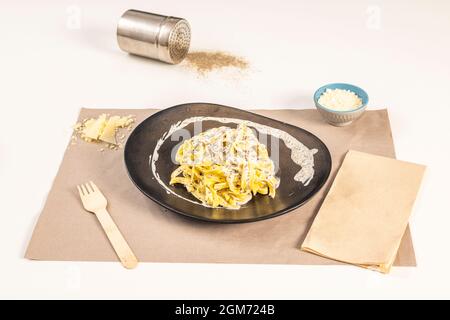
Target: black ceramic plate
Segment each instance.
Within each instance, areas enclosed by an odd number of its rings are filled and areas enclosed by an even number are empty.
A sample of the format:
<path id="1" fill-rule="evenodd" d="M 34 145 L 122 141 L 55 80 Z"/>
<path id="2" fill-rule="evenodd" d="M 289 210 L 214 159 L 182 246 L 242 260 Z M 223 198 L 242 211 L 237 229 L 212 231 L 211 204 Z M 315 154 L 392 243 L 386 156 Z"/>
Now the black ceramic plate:
<path id="1" fill-rule="evenodd" d="M 225 223 L 248 222 L 271 218 L 288 212 L 302 205 L 308 200 L 323 186 L 329 175 L 331 168 L 331 157 L 328 149 L 320 139 L 306 130 L 269 118 L 238 109 L 214 104 L 200 103 L 180 105 L 163 110 L 151 116 L 138 125 L 130 135 L 125 147 L 125 164 L 131 179 L 138 188 L 142 192 L 155 202 L 172 211 L 183 215 L 202 220 Z M 167 191 L 157 180 L 152 171 L 149 158 L 153 153 L 156 145 L 160 139 L 170 128 L 174 124 L 185 119 L 198 116 L 215 117 L 223 117 L 247 120 L 285 131 L 301 142 L 310 149 L 316 148 L 318 152 L 314 155 L 314 177 L 307 186 L 292 179 L 301 168 L 292 161 L 290 149 L 286 147 L 283 141 L 279 139 L 279 168 L 276 174 L 282 180 L 273 199 L 266 195 L 258 195 L 239 209 L 233 210 L 222 208 L 210 208 L 203 206 L 181 185 L 169 186 L 170 174 L 179 166 L 171 160 L 173 152 L 177 150 L 181 140 L 180 136 L 187 135 L 192 136 L 194 131 L 194 124 L 190 124 L 184 128 L 184 132 L 176 132 L 162 144 L 159 150 L 159 158 L 155 163 L 156 171 L 163 183 L 167 185 L 173 193 Z M 223 123 L 209 120 L 202 122 L 202 131 L 212 128 L 222 126 L 237 127 L 234 123 Z M 266 144 L 271 154 L 270 136 Z"/>

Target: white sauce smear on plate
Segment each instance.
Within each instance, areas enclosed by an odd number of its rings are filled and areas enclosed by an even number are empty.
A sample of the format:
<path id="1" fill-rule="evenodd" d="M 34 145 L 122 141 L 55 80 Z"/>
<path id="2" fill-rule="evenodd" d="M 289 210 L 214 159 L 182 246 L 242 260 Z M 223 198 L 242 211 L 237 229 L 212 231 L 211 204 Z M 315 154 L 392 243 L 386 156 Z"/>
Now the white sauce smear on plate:
<path id="1" fill-rule="evenodd" d="M 244 123 L 249 127 L 251 127 L 263 134 L 270 135 L 282 140 L 291 151 L 291 157 L 292 161 L 301 167 L 300 171 L 294 176 L 294 180 L 300 182 L 305 186 L 309 184 L 314 175 L 314 155 L 319 150 L 315 149 L 309 149 L 302 143 L 291 135 L 284 131 L 279 129 L 245 120 L 233 118 L 217 117 L 191 117 L 173 124 L 168 131 L 164 133 L 162 137 L 158 141 L 152 155 L 149 156 L 149 164 L 151 167 L 152 173 L 160 185 L 165 189 L 168 194 L 172 194 L 189 202 L 204 206 L 206 206 L 200 202 L 194 201 L 178 194 L 169 188 L 161 179 L 156 169 L 156 162 L 159 158 L 159 150 L 165 141 L 175 132 L 186 127 L 187 126 L 192 123 L 204 121 L 214 121 L 222 123 L 234 123 L 239 124 Z"/>

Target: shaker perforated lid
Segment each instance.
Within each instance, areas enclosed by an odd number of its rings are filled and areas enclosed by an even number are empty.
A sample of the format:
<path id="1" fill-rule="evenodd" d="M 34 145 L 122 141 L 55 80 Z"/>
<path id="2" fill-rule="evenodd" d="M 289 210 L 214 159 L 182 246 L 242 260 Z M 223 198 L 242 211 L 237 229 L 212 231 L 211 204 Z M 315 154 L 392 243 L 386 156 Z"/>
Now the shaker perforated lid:
<path id="1" fill-rule="evenodd" d="M 134 10 L 129 10 L 124 13 L 119 21 L 117 29 L 117 38 L 119 47 L 123 50 L 129 53 L 154 59 L 166 62 L 172 64 L 176 64 L 182 61 L 186 56 L 189 50 L 191 35 L 190 27 L 187 21 L 181 18 L 166 16 L 145 12 Z"/>

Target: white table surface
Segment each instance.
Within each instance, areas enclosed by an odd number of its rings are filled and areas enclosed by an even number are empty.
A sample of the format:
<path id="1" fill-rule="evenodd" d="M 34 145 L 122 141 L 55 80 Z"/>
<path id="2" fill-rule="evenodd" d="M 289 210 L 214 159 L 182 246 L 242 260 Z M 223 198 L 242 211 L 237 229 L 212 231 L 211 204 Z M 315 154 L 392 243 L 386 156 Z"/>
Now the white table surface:
<path id="1" fill-rule="evenodd" d="M 0 127 L 0 263 L 0 298 L 372 298 L 450 298 L 450 281 L 448 265 L 450 261 L 449 151 L 450 83 L 450 1 L 244 1 L 161 1 L 104 1 L 70 0 L 22 1 L 2 0 L 0 4 L 1 37 L 0 44 L 0 104 L 2 121 Z M 416 268 L 394 268 L 388 276 L 350 266 L 311 266 L 141 263 L 134 271 L 124 270 L 119 263 L 58 262 L 33 262 L 22 257 L 61 160 L 80 107 L 163 108 L 186 102 L 212 102 L 244 108 L 313 108 L 312 94 L 317 87 L 330 82 L 350 82 L 365 88 L 370 96 L 370 109 L 388 107 L 398 159 L 427 164 L 427 174 L 411 220 L 412 231 L 418 263 Z M 246 75 L 215 74 L 203 79 L 188 70 L 129 56 L 118 49 L 115 37 L 116 23 L 121 14 L 130 8 L 184 17 L 190 22 L 193 32 L 192 49 L 226 50 L 247 57 L 252 67 Z"/>

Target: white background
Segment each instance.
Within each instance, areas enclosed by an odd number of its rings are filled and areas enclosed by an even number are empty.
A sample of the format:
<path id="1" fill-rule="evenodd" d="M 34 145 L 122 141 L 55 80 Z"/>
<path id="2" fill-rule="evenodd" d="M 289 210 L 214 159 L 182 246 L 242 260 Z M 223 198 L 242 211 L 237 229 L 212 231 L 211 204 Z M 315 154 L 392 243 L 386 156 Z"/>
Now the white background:
<path id="1" fill-rule="evenodd" d="M 450 83 L 450 1 L 220 1 L 86 1 L 22 1 L 2 0 L 0 4 L 0 106 L 1 110 L 0 133 L 0 298 L 370 298 L 450 298 L 450 280 L 448 268 L 450 261 L 449 151 Z M 418 268 L 394 268 L 388 276 L 350 266 L 227 265 L 142 263 L 133 271 L 124 270 L 119 263 L 58 262 L 37 262 L 24 260 L 23 255 L 71 134 L 71 128 L 81 107 L 163 108 L 186 102 L 213 102 L 244 108 L 313 108 L 312 94 L 317 87 L 329 82 L 349 82 L 363 87 L 370 95 L 369 109 L 389 108 L 398 159 L 427 164 L 428 170 L 411 222 L 418 263 Z M 224 73 L 202 78 L 182 66 L 172 66 L 130 56 L 118 50 L 115 35 L 117 19 L 130 8 L 184 17 L 190 22 L 193 34 L 192 49 L 225 50 L 247 57 L 252 69 L 243 75 Z"/>

